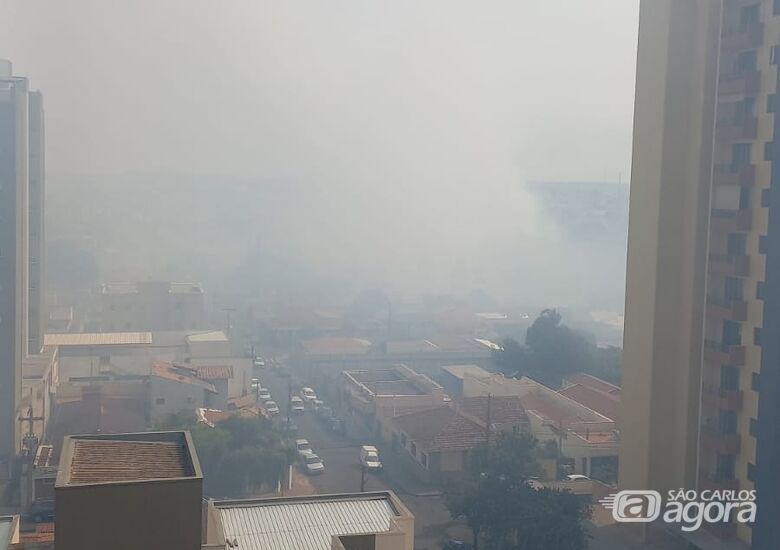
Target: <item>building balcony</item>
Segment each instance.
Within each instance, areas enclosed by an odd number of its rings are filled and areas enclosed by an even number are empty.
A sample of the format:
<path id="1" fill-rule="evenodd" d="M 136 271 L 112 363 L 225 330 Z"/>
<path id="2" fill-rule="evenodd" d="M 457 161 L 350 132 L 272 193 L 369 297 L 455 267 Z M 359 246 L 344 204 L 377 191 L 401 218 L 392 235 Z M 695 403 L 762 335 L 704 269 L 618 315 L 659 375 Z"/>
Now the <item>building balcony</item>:
<path id="1" fill-rule="evenodd" d="M 747 277 L 749 274 L 749 268 L 750 262 L 748 256 L 740 255 L 732 255 L 712 253 L 709 257 L 710 271 L 715 274 L 733 277 Z"/>
<path id="2" fill-rule="evenodd" d="M 739 345 L 727 345 L 709 340 L 705 340 L 704 355 L 705 360 L 717 365 L 744 366 L 746 357 L 746 350 L 745 346 Z"/>
<path id="3" fill-rule="evenodd" d="M 747 314 L 748 306 L 746 301 L 742 300 L 728 300 L 718 297 L 708 297 L 707 300 L 706 310 L 707 316 L 714 319 L 738 321 L 743 322 L 747 320 Z"/>
<path id="4" fill-rule="evenodd" d="M 743 395 L 740 390 L 729 390 L 713 386 L 704 386 L 702 393 L 702 403 L 718 409 L 738 412 L 742 409 Z"/>
<path id="5" fill-rule="evenodd" d="M 740 210 L 712 210 L 710 221 L 710 226 L 713 231 L 717 231 L 722 233 L 739 232 L 749 232 L 752 228 L 752 212 L 749 210 L 742 209 Z"/>
<path id="6" fill-rule="evenodd" d="M 739 25 L 735 27 L 724 29 L 721 40 L 721 47 L 722 51 L 737 51 L 755 48 L 762 45 L 764 37 L 764 24 L 759 22 L 746 25 Z"/>
<path id="7" fill-rule="evenodd" d="M 724 434 L 705 426 L 702 429 L 700 435 L 700 443 L 702 448 L 708 451 L 728 455 L 734 455 L 738 454 L 741 446 L 741 438 L 739 434 Z"/>
<path id="8" fill-rule="evenodd" d="M 760 91 L 761 79 L 761 73 L 758 71 L 749 71 L 735 74 L 725 75 L 720 78 L 718 86 L 718 92 L 720 96 L 733 95 L 755 95 Z"/>
<path id="9" fill-rule="evenodd" d="M 730 121 L 717 124 L 715 137 L 718 142 L 730 142 L 744 140 L 752 140 L 757 137 L 758 123 L 757 119 L 753 117 L 749 117 L 741 121 Z"/>
<path id="10" fill-rule="evenodd" d="M 700 476 L 699 485 L 699 491 L 709 490 L 710 491 L 739 490 L 739 481 L 735 479 L 725 479 L 715 474 L 703 474 Z"/>
<path id="11" fill-rule="evenodd" d="M 715 164 L 713 171 L 713 185 L 725 185 L 748 186 L 753 185 L 755 181 L 755 167 L 751 165 L 735 168 L 729 164 Z"/>

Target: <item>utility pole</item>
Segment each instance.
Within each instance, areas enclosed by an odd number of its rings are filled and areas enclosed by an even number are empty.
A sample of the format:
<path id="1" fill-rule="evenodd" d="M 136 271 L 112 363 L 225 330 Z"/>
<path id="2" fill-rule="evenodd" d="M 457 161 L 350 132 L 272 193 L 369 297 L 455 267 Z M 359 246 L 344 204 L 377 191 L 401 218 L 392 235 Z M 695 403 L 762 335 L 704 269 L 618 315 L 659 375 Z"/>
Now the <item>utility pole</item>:
<path id="1" fill-rule="evenodd" d="M 364 466 L 361 461 L 361 474 L 360 491 L 361 493 L 365 491 L 365 466 Z"/>
<path id="2" fill-rule="evenodd" d="M 287 421 L 286 419 L 287 427 L 287 432 L 289 435 L 290 423 L 291 407 L 292 387 L 292 383 L 291 378 L 288 378 L 288 390 L 287 413 Z"/>
<path id="3" fill-rule="evenodd" d="M 226 312 L 226 333 L 228 336 L 230 335 L 232 326 L 231 321 L 231 313 L 235 311 L 235 308 L 230 307 L 227 307 L 222 310 Z"/>
<path id="4" fill-rule="evenodd" d="M 491 408 L 492 394 L 489 393 L 487 397 L 487 401 L 486 424 L 486 445 L 488 448 L 490 444 L 491 426 Z"/>

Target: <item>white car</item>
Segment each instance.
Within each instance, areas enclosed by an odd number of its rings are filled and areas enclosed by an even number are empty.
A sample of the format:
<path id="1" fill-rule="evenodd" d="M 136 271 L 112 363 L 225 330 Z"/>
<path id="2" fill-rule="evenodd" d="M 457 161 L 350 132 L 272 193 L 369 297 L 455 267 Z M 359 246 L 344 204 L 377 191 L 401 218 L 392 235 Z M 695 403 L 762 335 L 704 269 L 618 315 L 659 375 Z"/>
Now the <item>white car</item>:
<path id="1" fill-rule="evenodd" d="M 312 475 L 316 475 L 324 473 L 325 469 L 324 464 L 320 457 L 313 453 L 309 453 L 303 456 L 303 463 L 307 474 Z"/>
<path id="2" fill-rule="evenodd" d="M 278 406 L 275 401 L 268 400 L 264 405 L 265 410 L 271 415 L 277 415 L 281 412 Z"/>
<path id="3" fill-rule="evenodd" d="M 259 393 L 257 394 L 259 399 L 264 400 L 271 400 L 271 394 L 269 389 L 260 387 L 257 391 Z"/>
<path id="4" fill-rule="evenodd" d="M 250 385 L 252 389 L 252 390 L 256 390 L 261 387 L 259 378 L 252 378 L 251 381 Z"/>
<path id="5" fill-rule="evenodd" d="M 297 439 L 295 442 L 296 447 L 296 451 L 299 456 L 303 457 L 304 455 L 313 454 L 313 451 L 309 442 L 305 439 Z"/>
<path id="6" fill-rule="evenodd" d="M 312 403 L 318 399 L 316 394 L 312 388 L 308 387 L 303 387 L 301 390 L 301 395 L 304 401 L 309 402 L 307 403 Z"/>
<path id="7" fill-rule="evenodd" d="M 566 481 L 582 482 L 583 481 L 591 481 L 589 477 L 581 474 L 570 474 L 565 477 Z"/>
<path id="8" fill-rule="evenodd" d="M 381 471 L 383 467 L 379 457 L 378 449 L 374 446 L 365 445 L 361 447 L 360 454 L 360 463 L 364 469 L 374 471 Z"/>
<path id="9" fill-rule="evenodd" d="M 265 360 L 261 357 L 255 357 L 253 361 L 253 366 L 257 368 L 265 368 L 266 364 Z"/>
<path id="10" fill-rule="evenodd" d="M 303 400 L 297 396 L 293 396 L 290 400 L 291 413 L 296 414 L 304 414 L 305 410 Z"/>

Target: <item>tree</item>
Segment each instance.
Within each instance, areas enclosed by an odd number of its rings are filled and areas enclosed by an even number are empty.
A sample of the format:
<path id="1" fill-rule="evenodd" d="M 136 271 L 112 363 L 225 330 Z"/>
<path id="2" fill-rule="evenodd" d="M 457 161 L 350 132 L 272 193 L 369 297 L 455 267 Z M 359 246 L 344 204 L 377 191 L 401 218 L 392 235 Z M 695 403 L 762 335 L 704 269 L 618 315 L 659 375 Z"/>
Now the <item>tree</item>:
<path id="1" fill-rule="evenodd" d="M 583 521 L 589 516 L 589 510 L 571 493 L 540 488 L 528 481 L 541 470 L 537 459 L 543 451 L 530 435 L 499 434 L 491 447 L 483 446 L 473 452 L 465 475 L 450 485 L 445 494 L 445 504 L 453 517 L 466 519 L 474 534 L 474 547 L 482 540 L 488 549 L 517 550 L 581 550 L 587 547 L 588 537 Z"/>
<path id="2" fill-rule="evenodd" d="M 525 375 L 551 387 L 560 387 L 563 377 L 574 372 L 592 372 L 594 368 L 595 345 L 587 339 L 583 333 L 574 330 L 562 323 L 562 316 L 554 309 L 545 309 L 527 330 L 525 347 L 513 340 L 503 341 L 503 350 L 495 353 L 494 360 L 499 370 L 510 376 Z"/>

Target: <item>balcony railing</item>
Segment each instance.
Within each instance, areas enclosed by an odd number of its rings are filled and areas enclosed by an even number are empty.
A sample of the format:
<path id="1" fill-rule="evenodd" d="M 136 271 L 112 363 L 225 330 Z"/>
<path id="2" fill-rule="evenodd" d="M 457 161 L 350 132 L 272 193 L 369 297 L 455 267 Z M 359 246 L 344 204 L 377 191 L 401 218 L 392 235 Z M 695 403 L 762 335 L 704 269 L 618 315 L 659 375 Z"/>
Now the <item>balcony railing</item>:
<path id="1" fill-rule="evenodd" d="M 735 51 L 749 49 L 757 47 L 762 44 L 764 35 L 764 24 L 759 22 L 757 23 L 739 25 L 729 28 L 724 28 L 721 40 L 721 49 L 725 51 Z"/>
<path id="2" fill-rule="evenodd" d="M 745 366 L 746 350 L 745 346 L 739 345 L 732 345 L 722 344 L 709 340 L 705 340 L 704 353 L 705 360 L 710 362 L 719 367 L 722 365 L 739 366 Z"/>
<path id="3" fill-rule="evenodd" d="M 752 212 L 749 210 L 742 209 L 738 210 L 713 210 L 711 214 L 710 223 L 711 229 L 717 231 L 725 233 L 736 232 L 749 232 L 752 227 Z"/>
<path id="4" fill-rule="evenodd" d="M 731 164 L 715 164 L 713 171 L 713 185 L 726 185 L 749 186 L 754 184 L 755 180 L 755 166 L 749 165 L 734 168 Z"/>
<path id="5" fill-rule="evenodd" d="M 720 297 L 711 296 L 707 298 L 707 306 L 706 310 L 707 314 L 711 318 L 743 322 L 747 320 L 747 311 L 748 309 L 747 302 L 743 300 L 727 300 Z"/>
<path id="6" fill-rule="evenodd" d="M 743 395 L 740 390 L 730 390 L 710 385 L 703 387 L 702 398 L 702 403 L 716 408 L 721 410 L 725 410 L 739 412 L 742 406 Z"/>
<path id="7" fill-rule="evenodd" d="M 749 257 L 742 255 L 734 255 L 711 253 L 709 257 L 710 264 L 710 268 L 713 273 L 725 276 L 738 277 L 747 277 L 749 274 Z"/>
<path id="8" fill-rule="evenodd" d="M 761 79 L 761 73 L 758 71 L 747 71 L 745 72 L 725 75 L 720 78 L 718 86 L 718 92 L 720 96 L 729 95 L 752 95 L 756 94 L 760 91 Z"/>
<path id="9" fill-rule="evenodd" d="M 741 443 L 741 439 L 740 435 L 735 433 L 731 434 L 726 434 L 706 426 L 703 426 L 700 435 L 701 446 L 706 450 L 722 454 L 731 455 L 735 455 L 739 453 Z"/>
<path id="10" fill-rule="evenodd" d="M 752 117 L 748 117 L 741 121 L 726 121 L 719 123 L 716 129 L 716 140 L 719 142 L 729 142 L 741 140 L 749 140 L 757 138 L 758 123 L 756 118 Z"/>

